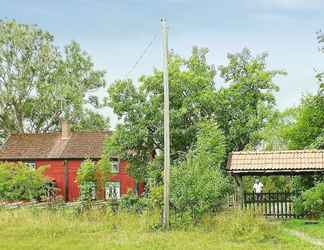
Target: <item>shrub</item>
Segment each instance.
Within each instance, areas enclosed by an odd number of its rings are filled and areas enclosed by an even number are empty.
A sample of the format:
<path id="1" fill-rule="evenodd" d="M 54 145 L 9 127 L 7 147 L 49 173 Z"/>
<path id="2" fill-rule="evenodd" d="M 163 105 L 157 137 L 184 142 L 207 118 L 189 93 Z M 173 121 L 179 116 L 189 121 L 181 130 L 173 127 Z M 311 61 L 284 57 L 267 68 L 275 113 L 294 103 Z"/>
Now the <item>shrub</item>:
<path id="1" fill-rule="evenodd" d="M 5 162 L 0 164 L 0 199 L 9 201 L 20 200 L 25 200 L 29 201 L 33 199 L 39 199 L 46 194 L 45 189 L 45 183 L 48 179 L 44 176 L 45 166 L 41 167 L 35 170 L 31 168 L 25 164 L 20 162 L 18 163 L 11 163 Z"/>
<path id="2" fill-rule="evenodd" d="M 324 183 L 319 183 L 314 187 L 304 192 L 300 198 L 295 200 L 294 205 L 295 210 L 298 214 L 302 214 L 307 215 L 311 217 L 317 217 L 324 216 Z"/>
<path id="3" fill-rule="evenodd" d="M 80 201 L 85 203 L 89 203 L 94 197 L 96 185 L 95 186 L 96 180 L 96 166 L 94 162 L 89 159 L 87 159 L 81 163 L 81 165 L 77 173 L 77 179 L 79 184 L 80 192 Z"/>
<path id="4" fill-rule="evenodd" d="M 176 210 L 181 215 L 189 213 L 194 222 L 196 222 L 201 218 L 204 213 L 214 211 L 221 205 L 229 189 L 229 184 L 228 179 L 224 176 L 219 168 L 211 167 L 208 164 L 208 157 L 201 154 L 197 157 L 195 157 L 190 153 L 189 153 L 186 160 L 178 166 L 172 169 L 171 182 L 171 190 L 170 199 L 172 204 Z"/>
<path id="5" fill-rule="evenodd" d="M 134 194 L 130 189 L 127 194 L 122 197 L 120 201 L 120 207 L 123 209 L 125 209 L 130 212 L 134 212 L 141 213 L 147 206 L 147 199 L 143 197 L 139 197 L 139 196 Z"/>
<path id="6" fill-rule="evenodd" d="M 92 160 L 88 159 L 82 162 L 80 167 L 78 170 L 77 174 L 77 178 L 78 182 L 80 185 L 88 182 L 95 182 L 96 178 L 96 171 L 95 164 Z"/>

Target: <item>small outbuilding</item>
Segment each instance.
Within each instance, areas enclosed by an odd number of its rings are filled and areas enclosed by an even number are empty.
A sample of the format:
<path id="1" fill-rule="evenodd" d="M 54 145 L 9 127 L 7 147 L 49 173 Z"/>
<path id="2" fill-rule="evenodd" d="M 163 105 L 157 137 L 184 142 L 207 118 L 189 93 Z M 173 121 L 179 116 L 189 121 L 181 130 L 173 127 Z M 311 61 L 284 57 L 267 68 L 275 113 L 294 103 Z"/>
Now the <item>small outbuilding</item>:
<path id="1" fill-rule="evenodd" d="M 284 175 L 288 176 L 324 174 L 324 150 L 289 150 L 287 151 L 252 151 L 233 152 L 229 157 L 227 168 L 228 172 L 234 177 L 237 184 L 239 199 L 242 206 L 245 205 L 252 196 L 252 204 L 255 200 L 254 195 L 249 193 L 244 192 L 243 177 L 246 176 L 267 176 Z M 280 193 L 267 193 L 262 195 L 263 198 L 257 202 L 261 207 L 265 207 L 265 215 L 271 211 L 271 215 L 275 214 L 276 216 L 281 215 L 277 209 L 286 210 L 285 217 L 287 214 L 287 202 L 291 202 L 291 198 L 287 199 L 290 194 L 284 192 Z M 278 203 L 285 203 L 281 205 Z"/>

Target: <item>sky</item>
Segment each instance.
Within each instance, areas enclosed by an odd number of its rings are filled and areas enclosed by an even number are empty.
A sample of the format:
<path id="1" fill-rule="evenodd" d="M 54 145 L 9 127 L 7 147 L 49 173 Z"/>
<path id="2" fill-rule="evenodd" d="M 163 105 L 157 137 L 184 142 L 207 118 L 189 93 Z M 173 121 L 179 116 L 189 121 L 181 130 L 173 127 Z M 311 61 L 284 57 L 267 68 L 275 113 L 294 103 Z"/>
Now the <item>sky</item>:
<path id="1" fill-rule="evenodd" d="M 19 23 L 35 24 L 55 35 L 55 43 L 59 46 L 63 46 L 74 40 L 80 44 L 82 49 L 89 53 L 96 67 L 107 71 L 106 77 L 108 85 L 117 79 L 122 79 L 127 76 L 135 80 L 141 75 L 150 73 L 154 67 L 162 67 L 162 50 L 160 18 L 165 17 L 169 26 L 169 47 L 182 56 L 190 56 L 192 46 L 207 47 L 210 51 L 208 58 L 209 63 L 216 66 L 227 64 L 226 54 L 239 52 L 245 47 L 250 48 L 254 54 L 269 52 L 268 63 L 270 69 L 284 69 L 289 75 L 276 78 L 275 81 L 281 90 L 276 94 L 278 107 L 282 110 L 290 106 L 297 105 L 304 94 L 316 92 L 318 85 L 314 76 L 316 69 L 324 69 L 324 54 L 319 53 L 316 38 L 316 32 L 324 28 L 324 0 L 200 0 L 166 0 L 162 1 L 146 0 L 57 0 L 53 1 L 47 0 L 0 0 L 0 19 L 5 20 L 14 19 Z M 148 51 L 135 68 L 128 74 L 148 44 L 152 41 L 153 37 L 157 37 L 153 42 Z M 117 123 L 116 119 L 111 110 L 103 109 L 102 113 L 111 118 L 112 127 Z M 216 84 L 223 85 L 221 79 L 216 79 Z M 106 91 L 100 90 L 98 94 L 103 97 Z"/>

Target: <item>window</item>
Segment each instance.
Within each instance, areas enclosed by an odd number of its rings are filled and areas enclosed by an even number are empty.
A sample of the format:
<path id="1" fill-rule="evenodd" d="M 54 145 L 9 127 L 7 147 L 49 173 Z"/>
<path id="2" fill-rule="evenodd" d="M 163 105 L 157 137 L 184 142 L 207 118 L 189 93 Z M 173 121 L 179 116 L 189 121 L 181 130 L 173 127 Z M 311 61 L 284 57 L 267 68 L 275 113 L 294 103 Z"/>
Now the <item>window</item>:
<path id="1" fill-rule="evenodd" d="M 36 165 L 35 161 L 28 161 L 24 163 L 29 167 L 34 170 L 36 169 Z"/>
<path id="2" fill-rule="evenodd" d="M 106 199 L 119 199 L 120 197 L 120 182 L 107 182 L 105 188 L 105 195 Z"/>
<path id="3" fill-rule="evenodd" d="M 112 169 L 111 170 L 112 173 L 119 173 L 119 160 L 117 159 L 112 159 L 111 162 Z"/>

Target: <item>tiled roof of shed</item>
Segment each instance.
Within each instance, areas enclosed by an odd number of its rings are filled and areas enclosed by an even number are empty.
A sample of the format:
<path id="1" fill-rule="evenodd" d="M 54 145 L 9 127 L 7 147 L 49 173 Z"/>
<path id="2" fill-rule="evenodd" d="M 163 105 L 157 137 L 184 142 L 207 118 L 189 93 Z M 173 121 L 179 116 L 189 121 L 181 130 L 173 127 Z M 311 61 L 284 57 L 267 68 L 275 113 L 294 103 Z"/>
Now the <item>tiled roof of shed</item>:
<path id="1" fill-rule="evenodd" d="M 21 160 L 44 159 L 84 159 L 86 158 L 99 159 L 101 156 L 104 140 L 112 133 L 108 132 L 79 132 L 70 134 L 72 135 L 67 139 L 62 139 L 61 133 L 28 134 L 14 134 L 10 136 L 0 151 L 0 160 Z"/>
<path id="2" fill-rule="evenodd" d="M 230 157 L 228 163 L 228 170 L 233 173 L 246 172 L 259 172 L 266 171 L 270 172 L 291 171 L 324 171 L 324 150 L 292 150 L 290 151 L 283 151 L 243 152 L 233 152 Z"/>

